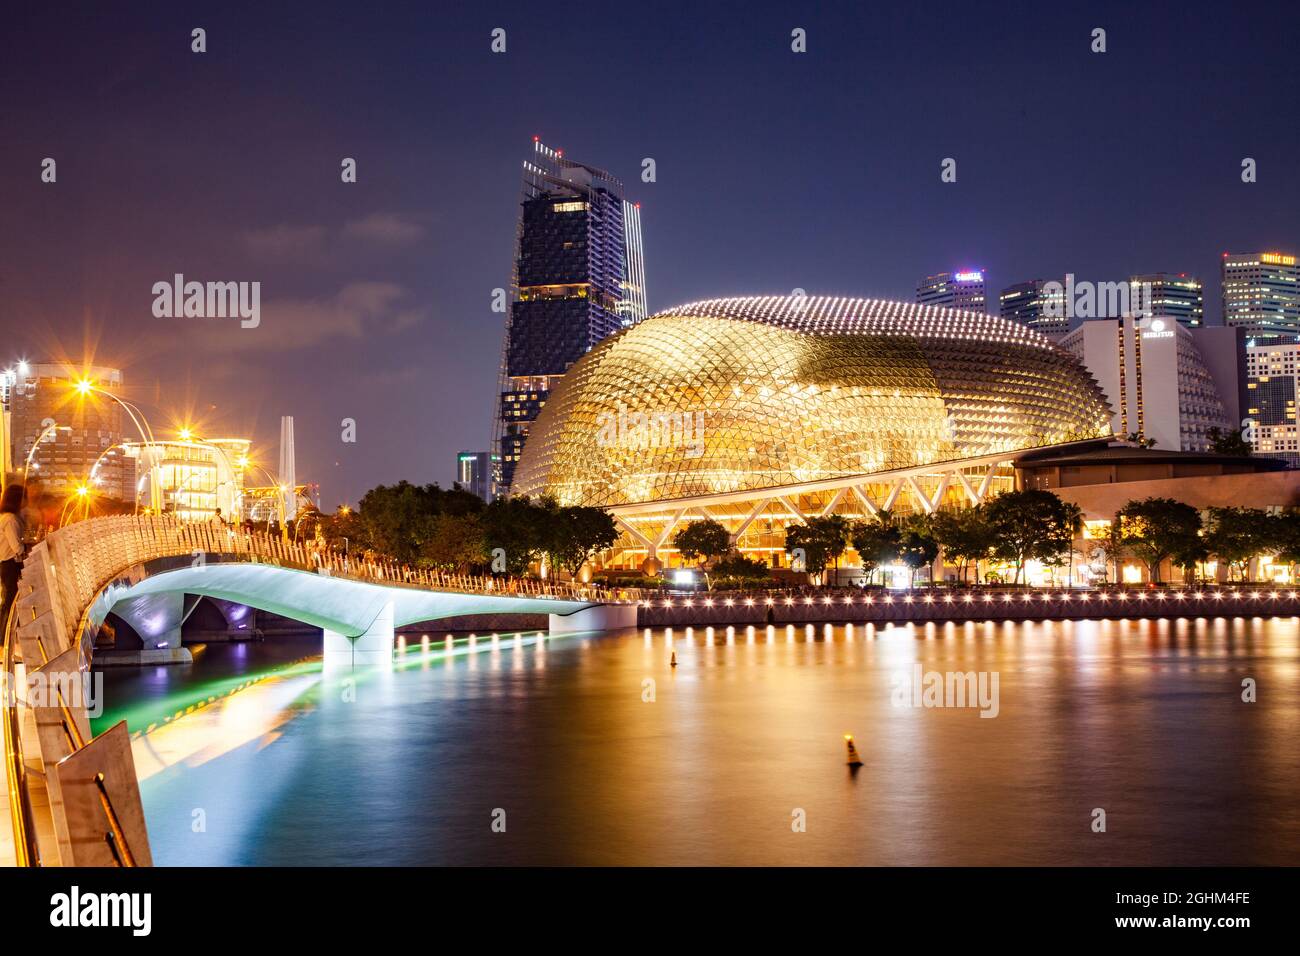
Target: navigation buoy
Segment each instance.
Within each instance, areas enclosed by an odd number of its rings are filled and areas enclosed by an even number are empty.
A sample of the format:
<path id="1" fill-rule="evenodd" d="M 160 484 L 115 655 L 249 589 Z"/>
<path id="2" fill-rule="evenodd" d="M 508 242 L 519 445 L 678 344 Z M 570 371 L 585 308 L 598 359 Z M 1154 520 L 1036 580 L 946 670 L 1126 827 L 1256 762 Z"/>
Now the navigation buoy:
<path id="1" fill-rule="evenodd" d="M 675 651 L 671 652 L 670 666 L 674 667 L 678 666 L 678 663 L 676 659 Z"/>
<path id="2" fill-rule="evenodd" d="M 863 762 L 858 753 L 853 741 L 853 736 L 845 733 L 844 738 L 846 743 L 847 753 L 847 764 L 852 767 L 862 766 Z"/>

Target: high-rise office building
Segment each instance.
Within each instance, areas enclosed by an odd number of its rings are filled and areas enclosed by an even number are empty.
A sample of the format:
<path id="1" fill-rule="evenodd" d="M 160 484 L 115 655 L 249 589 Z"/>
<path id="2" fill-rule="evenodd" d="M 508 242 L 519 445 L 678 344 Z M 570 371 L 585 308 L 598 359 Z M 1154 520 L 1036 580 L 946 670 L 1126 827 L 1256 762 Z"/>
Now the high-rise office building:
<path id="1" fill-rule="evenodd" d="M 1248 253 L 1224 253 L 1222 261 L 1222 280 L 1224 324 L 1245 329 L 1248 334 L 1281 335 L 1300 335 L 1300 269 L 1295 255 L 1273 251 Z"/>
<path id="2" fill-rule="evenodd" d="M 491 501 L 494 496 L 493 484 L 494 464 L 489 452 L 481 452 L 462 451 L 457 454 L 455 483 L 463 489 L 487 501 Z"/>
<path id="3" fill-rule="evenodd" d="M 12 469 L 21 475 L 31 454 L 29 480 L 36 490 L 62 496 L 89 482 L 93 469 L 96 489 L 100 495 L 121 500 L 131 497 L 134 472 L 121 449 L 123 413 L 116 400 L 94 391 L 84 395 L 75 387 L 78 381 L 90 380 L 98 391 L 121 395 L 122 375 L 118 369 L 99 367 L 76 369 L 60 364 L 21 364 L 12 370 L 8 394 Z"/>
<path id="4" fill-rule="evenodd" d="M 1293 341 L 1246 344 L 1246 366 L 1248 401 L 1245 415 L 1251 423 L 1244 433 L 1257 454 L 1287 459 L 1293 467 L 1300 466 L 1300 428 L 1297 424 L 1296 406 L 1297 388 L 1300 383 L 1300 342 Z"/>
<path id="5" fill-rule="evenodd" d="M 499 490 L 508 491 L 532 421 L 536 419 L 551 389 L 572 364 L 603 339 L 645 318 L 647 308 L 639 207 L 624 200 L 622 183 L 605 171 L 566 159 L 560 153 L 535 140 L 533 154 L 524 164 L 522 200 L 518 227 L 513 293 L 506 334 L 494 450 L 500 461 Z"/>
<path id="6" fill-rule="evenodd" d="M 920 304 L 982 312 L 986 312 L 986 298 L 983 272 L 979 270 L 956 271 L 925 276 L 917 285 L 916 300 Z"/>
<path id="7" fill-rule="evenodd" d="M 1130 286 L 1150 287 L 1150 298 L 1143 291 L 1143 297 L 1151 314 L 1176 319 L 1181 325 L 1191 328 L 1204 326 L 1203 285 L 1199 278 L 1182 273 L 1154 273 L 1130 276 Z"/>
<path id="8" fill-rule="evenodd" d="M 1065 296 L 1063 283 L 1056 283 L 1060 288 L 1047 289 L 1048 280 L 1037 279 L 1015 284 L 1003 289 L 999 298 L 1000 316 L 1011 320 L 1048 335 L 1062 335 L 1069 330 L 1068 312 L 1065 307 Z"/>
<path id="9" fill-rule="evenodd" d="M 1075 355 L 1101 386 L 1112 408 L 1112 430 L 1121 438 L 1132 434 L 1155 442 L 1155 448 L 1174 451 L 1207 451 L 1210 428 L 1234 429 L 1239 405 L 1238 355 L 1242 346 L 1240 333 L 1222 327 L 1188 329 L 1169 316 L 1138 319 L 1127 316 L 1116 319 L 1089 319 L 1058 341 L 1061 347 Z"/>

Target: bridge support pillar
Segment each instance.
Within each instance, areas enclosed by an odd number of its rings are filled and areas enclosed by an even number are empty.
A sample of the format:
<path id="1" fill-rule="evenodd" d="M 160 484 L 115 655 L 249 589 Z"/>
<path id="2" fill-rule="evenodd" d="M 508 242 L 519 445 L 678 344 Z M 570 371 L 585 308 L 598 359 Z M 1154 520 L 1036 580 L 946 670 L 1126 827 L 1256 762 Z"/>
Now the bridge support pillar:
<path id="1" fill-rule="evenodd" d="M 637 625 L 637 606 L 632 604 L 594 606 L 568 615 L 550 614 L 549 619 L 549 631 L 551 635 L 590 631 L 634 629 Z"/>
<path id="2" fill-rule="evenodd" d="M 369 667 L 384 668 L 391 667 L 394 647 L 393 606 L 391 601 L 384 604 L 376 618 L 363 634 L 354 638 L 326 629 L 324 631 L 324 663 L 327 668 L 346 667 Z"/>
<path id="3" fill-rule="evenodd" d="M 112 607 L 112 612 L 131 626 L 140 637 L 144 650 L 151 651 L 161 648 L 180 648 L 182 644 L 181 628 L 185 617 L 185 595 L 181 592 L 166 592 L 141 596 L 120 601 Z"/>

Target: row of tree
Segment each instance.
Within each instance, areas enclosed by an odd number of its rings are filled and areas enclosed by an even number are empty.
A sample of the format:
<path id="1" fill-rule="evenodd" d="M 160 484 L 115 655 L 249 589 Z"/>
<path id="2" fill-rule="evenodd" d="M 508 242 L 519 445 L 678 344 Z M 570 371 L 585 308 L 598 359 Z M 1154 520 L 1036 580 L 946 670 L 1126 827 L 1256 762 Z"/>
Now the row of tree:
<path id="1" fill-rule="evenodd" d="M 999 560 L 1014 565 L 1017 584 L 1028 560 L 1063 563 L 1083 522 L 1080 508 L 1045 490 L 1010 491 L 976 507 L 900 517 L 884 510 L 869 520 L 855 521 L 839 515 L 815 516 L 786 530 L 785 550 L 794 568 L 819 576 L 832 564 L 835 568 L 850 545 L 857 553 L 869 581 L 880 568 L 900 563 L 915 573 L 935 562 L 942 548 L 947 559 L 957 565 L 962 580 L 984 560 Z M 721 558 L 731 552 L 732 544 L 725 527 L 710 518 L 685 525 L 674 537 L 674 544 L 686 560 Z"/>
<path id="2" fill-rule="evenodd" d="M 785 547 L 794 567 L 819 576 L 852 546 L 870 582 L 880 568 L 900 563 L 915 572 L 934 563 L 941 549 L 946 561 L 954 565 L 960 580 L 966 581 L 973 570 L 977 581 L 981 562 L 999 562 L 1014 567 L 1014 583 L 1020 583 L 1028 561 L 1072 569 L 1075 545 L 1083 524 L 1081 508 L 1045 490 L 1010 491 L 974 507 L 901 517 L 885 511 L 866 521 L 854 521 L 838 515 L 812 517 L 787 529 Z M 1095 539 L 1091 546 L 1103 552 L 1119 581 L 1123 559 L 1132 558 L 1144 564 L 1152 581 L 1159 582 L 1166 562 L 1182 569 L 1186 579 L 1195 578 L 1197 567 L 1214 557 L 1227 566 L 1229 579 L 1248 578 L 1251 561 L 1266 555 L 1288 564 L 1300 563 L 1300 510 L 1269 511 L 1239 507 L 1216 507 L 1203 511 L 1168 497 L 1131 500 L 1115 514 L 1105 537 Z M 686 561 L 720 558 L 727 562 L 733 546 L 725 528 L 714 520 L 700 520 L 682 527 L 673 542 Z"/>
<path id="3" fill-rule="evenodd" d="M 413 566 L 465 572 L 479 570 L 524 576 L 534 564 L 564 570 L 576 576 L 587 561 L 614 544 L 619 536 L 612 516 L 601 508 L 560 506 L 553 498 L 504 498 L 485 504 L 480 498 L 459 488 L 443 489 L 436 484 L 420 486 L 403 481 L 391 486 L 380 485 L 366 493 L 355 510 L 340 510 L 323 522 L 322 535 L 336 548 L 377 553 Z"/>
<path id="4" fill-rule="evenodd" d="M 1141 561 L 1147 568 L 1150 579 L 1158 582 L 1166 561 L 1182 569 L 1186 578 L 1194 578 L 1197 566 L 1213 557 L 1227 565 L 1229 579 L 1249 577 L 1250 562 L 1266 555 L 1288 564 L 1300 563 L 1300 510 L 1274 511 L 1240 507 L 1217 507 L 1201 512 L 1192 506 L 1170 498 L 1148 498 L 1129 502 L 1115 515 L 1105 542 L 1118 569 L 1118 562 L 1126 555 Z"/>

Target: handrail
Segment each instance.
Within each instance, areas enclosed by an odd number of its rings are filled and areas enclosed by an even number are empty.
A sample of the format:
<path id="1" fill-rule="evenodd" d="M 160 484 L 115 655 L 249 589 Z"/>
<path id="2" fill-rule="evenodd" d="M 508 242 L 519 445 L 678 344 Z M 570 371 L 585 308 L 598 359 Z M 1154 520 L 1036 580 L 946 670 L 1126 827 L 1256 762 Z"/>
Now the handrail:
<path id="1" fill-rule="evenodd" d="M 107 792 L 104 773 L 99 771 L 94 778 L 102 808 L 109 822 L 110 830 L 105 835 L 105 841 L 114 857 L 120 867 L 133 867 L 138 866 Z"/>
<path id="2" fill-rule="evenodd" d="M 40 857 L 22 753 L 14 657 L 15 633 L 14 623 L 18 612 L 16 599 L 4 623 L 3 635 L 4 697 L 2 704 L 4 711 L 3 729 L 6 778 L 16 865 L 20 867 L 31 867 L 39 864 Z"/>

